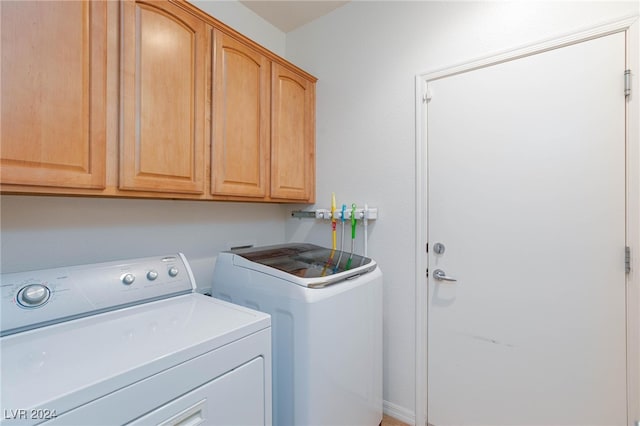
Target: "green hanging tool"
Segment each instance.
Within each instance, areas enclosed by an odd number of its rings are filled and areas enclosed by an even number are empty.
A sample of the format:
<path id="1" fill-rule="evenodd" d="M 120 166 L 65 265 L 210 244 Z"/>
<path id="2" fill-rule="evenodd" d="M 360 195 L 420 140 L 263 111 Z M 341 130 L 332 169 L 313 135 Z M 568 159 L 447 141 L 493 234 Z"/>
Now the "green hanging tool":
<path id="1" fill-rule="evenodd" d="M 351 213 L 351 252 L 348 260 L 346 265 L 346 269 L 350 269 L 353 256 L 355 249 L 356 227 L 357 222 L 356 215 L 356 207 L 357 207 L 355 203 L 353 203 Z"/>

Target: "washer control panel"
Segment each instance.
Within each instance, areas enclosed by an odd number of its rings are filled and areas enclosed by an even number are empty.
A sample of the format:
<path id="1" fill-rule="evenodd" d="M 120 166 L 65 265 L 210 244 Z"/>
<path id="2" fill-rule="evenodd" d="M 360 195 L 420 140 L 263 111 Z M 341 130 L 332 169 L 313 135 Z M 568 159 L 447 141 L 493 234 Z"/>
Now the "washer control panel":
<path id="1" fill-rule="evenodd" d="M 126 260 L 4 274 L 0 275 L 1 303 L 0 315 L 1 335 L 6 335 L 75 318 L 191 292 L 195 291 L 195 283 L 192 272 L 184 255 L 180 253 L 173 255 Z"/>
<path id="2" fill-rule="evenodd" d="M 32 283 L 34 284 L 29 284 L 21 288 L 18 293 L 16 300 L 19 305 L 27 308 L 43 306 L 49 299 L 51 292 L 49 288 L 44 283 Z"/>

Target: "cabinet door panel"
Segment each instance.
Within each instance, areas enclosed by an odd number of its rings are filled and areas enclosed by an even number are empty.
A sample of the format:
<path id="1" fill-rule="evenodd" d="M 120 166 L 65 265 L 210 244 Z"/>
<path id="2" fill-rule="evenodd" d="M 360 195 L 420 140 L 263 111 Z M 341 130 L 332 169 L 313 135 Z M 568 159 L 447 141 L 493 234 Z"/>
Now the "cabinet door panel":
<path id="1" fill-rule="evenodd" d="M 212 194 L 258 197 L 265 197 L 267 189 L 269 152 L 270 82 L 270 61 L 264 56 L 248 46 L 217 30 L 214 33 L 215 44 L 214 63 L 214 109 L 212 151 Z"/>
<path id="2" fill-rule="evenodd" d="M 148 2 L 123 2 L 123 94 L 122 127 L 123 131 L 120 170 L 120 189 L 167 192 L 204 193 L 204 153 L 206 94 L 206 64 L 208 56 L 210 35 L 206 24 L 173 4 L 158 1 Z"/>
<path id="3" fill-rule="evenodd" d="M 315 137 L 314 133 L 315 123 L 314 107 L 315 97 L 315 88 L 314 84 L 275 62 L 272 67 L 272 128 L 271 151 L 271 197 L 276 198 L 312 201 L 314 197 L 315 165 Z"/>
<path id="4" fill-rule="evenodd" d="M 105 2 L 25 1 L 21 2 L 0 2 L 2 56 L 1 65 L 1 170 L 0 179 L 2 183 L 75 188 L 104 188 L 106 163 L 106 61 L 107 15 Z"/>

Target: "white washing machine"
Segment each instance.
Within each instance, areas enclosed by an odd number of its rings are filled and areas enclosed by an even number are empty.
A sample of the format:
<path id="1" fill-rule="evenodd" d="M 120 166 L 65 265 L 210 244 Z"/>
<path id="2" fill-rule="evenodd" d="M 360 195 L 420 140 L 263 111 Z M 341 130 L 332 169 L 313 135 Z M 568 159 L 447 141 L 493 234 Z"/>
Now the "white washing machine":
<path id="1" fill-rule="evenodd" d="M 0 420 L 1 425 L 27 425 L 45 423 L 49 425 L 147 425 L 271 425 L 271 329 L 269 315 L 195 293 L 194 279 L 184 255 L 171 255 L 1 275 L 1 320 L 0 355 L 1 359 Z"/>
<path id="2" fill-rule="evenodd" d="M 382 413 L 382 273 L 373 260 L 308 244 L 285 244 L 273 246 L 243 249 L 220 253 L 217 258 L 212 288 L 215 297 L 268 313 L 272 316 L 273 358 L 273 423 L 280 426 L 331 425 L 370 426 L 381 424 Z"/>

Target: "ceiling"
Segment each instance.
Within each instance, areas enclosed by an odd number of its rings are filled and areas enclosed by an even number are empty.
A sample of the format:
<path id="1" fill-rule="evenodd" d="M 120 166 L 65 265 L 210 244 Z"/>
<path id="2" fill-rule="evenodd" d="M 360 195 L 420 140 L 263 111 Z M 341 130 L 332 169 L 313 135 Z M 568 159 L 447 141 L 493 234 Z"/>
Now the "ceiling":
<path id="1" fill-rule="evenodd" d="M 267 21 L 282 31 L 286 33 L 320 17 L 349 2 L 348 1 L 308 0 L 288 0 L 283 1 L 261 0 L 241 0 L 240 2 Z"/>

